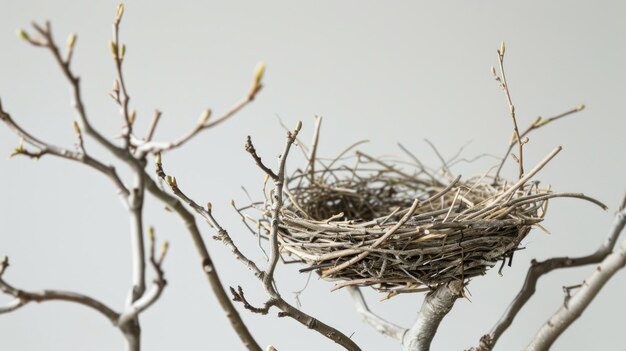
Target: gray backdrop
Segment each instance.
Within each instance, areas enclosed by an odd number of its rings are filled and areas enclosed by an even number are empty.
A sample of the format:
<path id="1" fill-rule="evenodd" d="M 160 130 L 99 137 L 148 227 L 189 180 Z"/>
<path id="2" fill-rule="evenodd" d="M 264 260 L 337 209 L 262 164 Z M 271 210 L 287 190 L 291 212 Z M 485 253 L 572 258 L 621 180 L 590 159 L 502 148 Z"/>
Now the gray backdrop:
<path id="1" fill-rule="evenodd" d="M 512 130 L 503 95 L 489 73 L 500 40 L 507 41 L 508 78 L 522 127 L 539 115 L 548 117 L 585 102 L 587 110 L 532 135 L 525 156 L 529 168 L 559 144 L 565 149 L 538 177 L 558 190 L 586 192 L 610 205 L 607 213 L 585 202 L 569 199 L 553 200 L 545 225 L 552 234 L 533 231 L 526 241 L 527 249 L 516 255 L 514 265 L 500 276 L 494 270 L 470 283 L 471 301 L 459 300 L 434 341 L 434 350 L 459 350 L 476 344 L 479 336 L 488 331 L 520 286 L 531 258 L 587 254 L 601 243 L 625 188 L 626 170 L 623 159 L 625 68 L 623 2 L 526 1 L 522 2 L 483 1 L 425 2 L 326 1 L 306 2 L 282 1 L 128 1 L 122 34 L 127 46 L 127 76 L 133 106 L 138 109 L 138 128 L 145 128 L 155 107 L 165 112 L 156 138 L 168 140 L 193 127 L 202 109 L 209 107 L 221 112 L 246 93 L 256 62 L 267 61 L 265 87 L 255 102 L 234 119 L 165 157 L 166 166 L 198 201 L 212 200 L 217 214 L 247 254 L 261 261 L 262 255 L 229 206 L 231 197 L 244 204 L 243 184 L 257 197 L 263 176 L 243 150 L 244 137 L 250 133 L 267 162 L 280 152 L 284 139 L 277 115 L 289 126 L 302 119 L 304 139 L 309 140 L 314 115 L 324 115 L 320 154 L 332 156 L 357 139 L 371 139 L 364 149 L 373 154 L 399 154 L 396 141 L 412 149 L 426 163 L 436 166 L 438 161 L 422 139 L 429 138 L 448 157 L 470 140 L 465 155 L 472 156 L 486 152 L 501 155 Z M 16 286 L 30 289 L 59 288 L 91 294 L 114 306 L 122 307 L 131 281 L 127 217 L 107 179 L 81 165 L 49 157 L 38 161 L 1 157 L 0 162 L 0 255 L 9 254 L 13 264 L 5 277 Z M 116 2 L 109 1 L 0 0 L 0 92 L 5 108 L 28 129 L 52 142 L 71 148 L 74 142 L 67 85 L 48 53 L 17 40 L 14 29 L 28 26 L 30 21 L 51 19 L 61 44 L 71 30 L 79 33 L 74 67 L 83 77 L 84 94 L 92 121 L 107 135 L 114 136 L 120 124 L 116 108 L 107 96 L 114 74 L 108 44 Z M 236 350 L 243 349 L 219 309 L 200 270 L 197 256 L 180 221 L 150 198 L 146 212 L 146 224 L 156 225 L 158 237 L 172 242 L 165 266 L 170 284 L 159 302 L 142 316 L 145 350 Z M 0 318 L 0 350 L 120 350 L 124 340 L 105 318 L 82 307 L 64 303 L 34 304 Z M 554 350 L 623 349 L 626 277 L 623 272 L 610 281 L 585 314 L 556 343 Z M 350 335 L 367 350 L 398 350 L 397 342 L 380 336 L 361 322 L 345 292 L 328 292 L 333 285 L 314 278 L 300 298 L 304 309 Z M 499 350 L 521 349 L 564 298 L 560 287 L 579 283 L 592 271 L 592 267 L 555 273 L 540 281 L 539 292 L 500 341 Z M 337 350 L 335 345 L 291 320 L 240 312 L 262 345 L 273 344 L 280 350 Z M 243 286 L 252 301 L 264 301 L 259 285 L 220 243 L 208 242 L 224 283 Z M 366 292 L 374 310 L 398 323 L 410 325 L 423 295 L 402 296 L 379 303 L 380 294 Z M 307 282 L 294 265 L 280 268 L 279 285 L 287 300 Z M 7 156 L 19 139 L 2 126 L 0 130 L 0 150 Z M 483 164 L 460 164 L 455 170 L 468 176 L 497 161 L 488 158 Z M 89 140 L 87 147 L 96 155 L 112 159 Z M 516 168 L 510 164 L 505 174 L 515 177 Z M 203 226 L 207 239 L 213 233 Z"/>

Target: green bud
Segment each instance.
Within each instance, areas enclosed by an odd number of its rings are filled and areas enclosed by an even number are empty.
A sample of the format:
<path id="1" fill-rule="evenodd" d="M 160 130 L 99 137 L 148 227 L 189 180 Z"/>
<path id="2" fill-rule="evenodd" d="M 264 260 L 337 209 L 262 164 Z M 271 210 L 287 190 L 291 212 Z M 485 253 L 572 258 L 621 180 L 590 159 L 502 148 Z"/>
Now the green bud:
<path id="1" fill-rule="evenodd" d="M 148 230 L 148 234 L 150 241 L 154 241 L 155 237 L 154 227 L 150 226 Z"/>
<path id="2" fill-rule="evenodd" d="M 118 23 L 121 19 L 123 15 L 124 11 L 124 5 L 125 4 L 121 3 L 117 6 L 116 16 L 116 20 Z"/>
<path id="3" fill-rule="evenodd" d="M 19 37 L 23 40 L 30 42 L 30 38 L 26 32 L 22 29 L 18 29 L 17 32 L 18 37 Z"/>
<path id="4" fill-rule="evenodd" d="M 201 125 L 203 125 L 208 121 L 212 114 L 212 110 L 210 109 L 205 109 L 199 118 L 198 123 Z"/>
<path id="5" fill-rule="evenodd" d="M 109 44 L 111 53 L 116 60 L 118 57 L 118 52 L 117 45 L 112 41 L 110 41 Z"/>
<path id="6" fill-rule="evenodd" d="M 76 42 L 77 38 L 76 34 L 75 33 L 71 33 L 68 38 L 67 42 L 67 46 L 70 50 L 73 49 L 74 46 Z"/>
<path id="7" fill-rule="evenodd" d="M 262 62 L 258 64 L 258 65 L 255 72 L 255 84 L 258 85 L 260 84 L 264 74 L 265 68 L 265 64 Z"/>

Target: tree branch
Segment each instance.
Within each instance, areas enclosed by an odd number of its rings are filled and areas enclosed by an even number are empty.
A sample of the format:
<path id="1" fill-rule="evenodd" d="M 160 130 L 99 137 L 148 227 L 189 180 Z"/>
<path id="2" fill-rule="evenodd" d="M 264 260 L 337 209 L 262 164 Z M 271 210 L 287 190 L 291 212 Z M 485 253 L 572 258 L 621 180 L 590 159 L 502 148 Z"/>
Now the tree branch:
<path id="1" fill-rule="evenodd" d="M 33 146 L 39 150 L 36 155 L 30 154 L 20 145 L 13 153 L 17 155 L 22 154 L 32 157 L 40 157 L 46 154 L 54 155 L 66 159 L 85 164 L 106 175 L 115 185 L 118 191 L 118 194 L 124 203 L 130 192 L 121 180 L 113 166 L 104 164 L 83 151 L 82 153 L 62 148 L 45 142 L 35 137 L 18 125 L 4 109 L 0 100 L 0 120 L 6 124 L 10 129 L 27 143 Z"/>
<path id="2" fill-rule="evenodd" d="M 613 276 L 618 271 L 626 266 L 626 239 L 618 250 L 606 256 L 596 268 L 589 278 L 584 281 L 579 290 L 564 303 L 560 308 L 540 329 L 526 349 L 528 351 L 540 351 L 549 350 L 552 345 L 563 332 L 577 319 L 578 319 L 604 286 Z M 622 211 L 617 216 L 623 230 L 623 228 L 626 212 Z"/>
<path id="3" fill-rule="evenodd" d="M 85 132 L 93 138 L 99 143 L 114 154 L 123 154 L 125 150 L 118 147 L 112 143 L 95 129 L 94 129 L 89 120 L 87 114 L 83 101 L 80 86 L 80 78 L 72 72 L 70 67 L 71 61 L 63 58 L 59 49 L 54 40 L 51 27 L 50 22 L 46 22 L 44 27 L 33 22 L 33 26 L 38 33 L 42 36 L 42 38 L 32 39 L 28 41 L 35 46 L 42 47 L 49 49 L 71 86 L 73 94 L 73 104 L 77 112 L 79 120 Z"/>
<path id="4" fill-rule="evenodd" d="M 403 346 L 405 351 L 426 351 L 430 350 L 430 345 L 442 320 L 452 308 L 457 298 L 461 297 L 464 286 L 462 281 L 454 281 L 439 286 L 435 289 L 427 294 L 414 324 L 405 334 L 403 338 Z"/>
<path id="5" fill-rule="evenodd" d="M 301 121 L 293 132 L 288 132 L 286 145 L 279 159 L 279 170 L 275 177 L 275 187 L 273 191 L 272 208 L 272 223 L 269 236 L 270 246 L 270 256 L 268 265 L 265 270 L 259 269 L 257 265 L 243 254 L 237 247 L 227 231 L 223 229 L 212 215 L 212 209 L 210 204 L 205 209 L 187 196 L 180 189 L 175 177 L 166 175 L 160 163 L 160 156 L 157 156 L 157 174 L 166 181 L 176 196 L 189 205 L 207 221 L 212 228 L 216 229 L 218 233 L 215 238 L 222 241 L 231 251 L 238 260 L 244 263 L 261 281 L 269 297 L 263 308 L 254 307 L 246 300 L 241 287 L 237 290 L 231 288 L 234 301 L 243 303 L 245 308 L 257 313 L 266 314 L 273 305 L 281 310 L 279 317 L 290 317 L 309 328 L 314 330 L 339 344 L 348 350 L 356 351 L 360 349 L 349 337 L 328 325 L 303 312 L 286 302 L 275 288 L 274 273 L 280 257 L 278 242 L 278 226 L 280 213 L 282 206 L 283 187 L 285 176 L 285 165 L 291 146 L 295 142 L 297 135 L 301 128 Z M 269 167 L 261 167 L 265 171 Z"/>
<path id="6" fill-rule="evenodd" d="M 236 103 L 228 110 L 223 114 L 213 121 L 209 122 L 211 114 L 211 110 L 206 110 L 200 117 L 196 126 L 188 133 L 175 141 L 169 142 L 160 142 L 150 141 L 151 137 L 154 132 L 154 127 L 151 127 L 149 132 L 150 138 L 146 138 L 145 142 L 141 142 L 137 141 L 137 151 L 139 155 L 150 153 L 164 153 L 179 147 L 186 143 L 204 130 L 212 128 L 225 121 L 233 116 L 247 105 L 254 100 L 256 96 L 263 86 L 261 80 L 264 73 L 264 65 L 260 64 L 255 73 L 255 78 L 247 95 Z"/>
<path id="7" fill-rule="evenodd" d="M 582 111 L 585 107 L 585 105 L 580 105 L 567 111 L 552 117 L 545 119 L 541 117 L 537 117 L 525 131 L 520 134 L 520 139 L 523 139 L 529 134 L 533 131 L 538 129 L 552 122 L 568 116 L 575 113 Z M 505 154 L 495 174 L 494 178 L 497 179 L 505 163 L 514 146 L 518 143 L 517 138 L 513 137 Z"/>
<path id="8" fill-rule="evenodd" d="M 6 255 L 0 263 L 0 291 L 8 295 L 15 297 L 15 300 L 11 302 L 6 306 L 0 309 L 0 314 L 10 312 L 22 307 L 31 302 L 64 301 L 76 303 L 88 307 L 101 313 L 115 325 L 119 314 L 103 303 L 95 299 L 85 295 L 72 292 L 57 290 L 46 290 L 34 292 L 15 288 L 9 284 L 4 280 L 3 275 L 10 264 Z"/>
<path id="9" fill-rule="evenodd" d="M 370 310 L 365 300 L 359 287 L 353 286 L 348 286 L 347 289 L 354 301 L 355 308 L 362 317 L 365 322 L 382 334 L 393 338 L 401 342 L 405 334 L 408 330 L 404 328 L 387 321 Z"/>
<path id="10" fill-rule="evenodd" d="M 150 246 L 150 262 L 157 276 L 154 278 L 152 288 L 141 295 L 141 297 L 135 300 L 118 319 L 118 324 L 122 325 L 138 317 L 139 314 L 144 311 L 157 301 L 161 295 L 167 283 L 162 267 L 163 261 L 167 253 L 169 245 L 168 242 L 164 242 L 159 258 L 156 256 L 155 249 L 156 241 L 153 228 L 150 228 L 149 232 Z"/>
<path id="11" fill-rule="evenodd" d="M 478 347 L 471 349 L 475 351 L 491 351 L 501 336 L 510 326 L 517 315 L 535 293 L 538 281 L 542 276 L 556 269 L 569 268 L 599 263 L 612 253 L 620 234 L 626 223 L 626 196 L 625 196 L 611 227 L 605 239 L 595 252 L 589 255 L 572 258 L 568 257 L 555 257 L 539 262 L 535 260 L 531 260 L 531 266 L 528 270 L 523 286 L 509 305 L 507 309 L 488 334 L 481 337 Z"/>
<path id="12" fill-rule="evenodd" d="M 194 217 L 177 198 L 170 195 L 164 191 L 146 174 L 145 176 L 146 188 L 150 193 L 165 204 L 179 215 L 190 235 L 201 261 L 202 269 L 208 280 L 212 290 L 225 314 L 234 330 L 246 348 L 251 351 L 260 351 L 261 348 L 254 338 L 241 318 L 239 313 L 230 300 L 229 296 L 225 291 L 205 243 L 199 231 Z"/>

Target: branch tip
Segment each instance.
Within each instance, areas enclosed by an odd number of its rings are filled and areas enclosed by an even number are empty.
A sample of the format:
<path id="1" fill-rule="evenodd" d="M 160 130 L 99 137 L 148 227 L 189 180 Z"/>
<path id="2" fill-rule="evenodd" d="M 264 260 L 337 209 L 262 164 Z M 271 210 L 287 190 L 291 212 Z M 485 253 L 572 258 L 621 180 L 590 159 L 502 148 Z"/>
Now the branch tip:
<path id="1" fill-rule="evenodd" d="M 115 20 L 117 24 L 118 23 L 121 21 L 124 11 L 124 5 L 123 3 L 119 3 L 117 7 Z"/>
<path id="2" fill-rule="evenodd" d="M 21 29 L 17 29 L 17 31 L 16 32 L 19 38 L 27 42 L 31 42 L 31 40 L 29 36 L 25 30 Z"/>
<path id="3" fill-rule="evenodd" d="M 77 39 L 77 35 L 74 33 L 70 33 L 70 34 L 67 41 L 67 46 L 68 50 L 72 50 L 74 47 Z"/>
<path id="4" fill-rule="evenodd" d="M 255 85 L 259 86 L 264 75 L 265 69 L 265 64 L 264 62 L 260 62 L 257 66 L 255 72 Z"/>

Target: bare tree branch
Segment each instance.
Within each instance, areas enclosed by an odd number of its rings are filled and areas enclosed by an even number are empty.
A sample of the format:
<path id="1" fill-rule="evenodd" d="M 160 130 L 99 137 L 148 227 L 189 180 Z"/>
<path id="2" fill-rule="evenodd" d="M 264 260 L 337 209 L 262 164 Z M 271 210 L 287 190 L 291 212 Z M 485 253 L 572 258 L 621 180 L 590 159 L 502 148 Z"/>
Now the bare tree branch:
<path id="1" fill-rule="evenodd" d="M 161 295 L 167 283 L 162 268 L 163 261 L 168 250 L 169 245 L 168 242 L 164 242 L 160 255 L 157 258 L 155 250 L 156 241 L 153 228 L 150 228 L 149 232 L 150 246 L 150 262 L 156 274 L 154 279 L 152 288 L 143 294 L 130 305 L 118 319 L 118 324 L 122 325 L 138 317 L 139 314 L 156 302 Z"/>
<path id="2" fill-rule="evenodd" d="M 568 257 L 556 257 L 541 261 L 532 260 L 531 264 L 522 287 L 500 319 L 492 328 L 490 332 L 482 337 L 479 346 L 475 351 L 487 351 L 493 348 L 501 336 L 510 326 L 517 315 L 534 294 L 536 290 L 538 280 L 544 275 L 556 269 L 569 268 L 599 263 L 612 253 L 620 234 L 626 223 L 626 213 L 624 209 L 626 205 L 626 197 L 625 197 L 610 229 L 607 236 L 603 242 L 594 253 L 584 256 L 572 258 Z"/>
<path id="3" fill-rule="evenodd" d="M 515 107 L 512 100 L 508 84 L 506 78 L 504 67 L 505 44 L 502 42 L 500 47 L 497 51 L 500 72 L 500 76 L 497 75 L 495 69 L 492 68 L 492 72 L 495 78 L 499 83 L 505 94 L 514 128 L 514 136 L 517 141 L 518 149 L 518 157 L 519 178 L 522 179 L 524 175 L 523 160 L 523 144 L 519 130 L 516 115 Z"/>
<path id="4" fill-rule="evenodd" d="M 241 318 L 240 314 L 234 306 L 225 290 L 203 239 L 198 228 L 194 217 L 177 198 L 170 195 L 161 189 L 154 180 L 145 174 L 146 188 L 150 193 L 169 207 L 181 218 L 191 237 L 201 261 L 202 269 L 208 280 L 212 290 L 231 325 L 247 350 L 254 351 L 260 351 L 261 348 L 254 338 Z"/>
<path id="5" fill-rule="evenodd" d="M 557 339 L 575 320 L 579 318 L 604 286 L 616 272 L 623 268 L 626 264 L 626 240 L 624 240 L 620 248 L 616 251 L 606 256 L 596 268 L 589 278 L 584 281 L 577 292 L 566 301 L 560 308 L 540 329 L 526 349 L 528 351 L 544 351 L 549 350 L 552 345 Z M 617 216 L 622 224 L 622 229 L 626 216 L 626 212 L 622 211 Z"/>
<path id="6" fill-rule="evenodd" d="M 181 191 L 175 177 L 166 175 L 162 165 L 160 154 L 157 154 L 156 163 L 157 173 L 170 187 L 172 191 L 177 197 L 185 202 L 199 214 L 203 217 L 210 227 L 216 229 L 218 233 L 214 238 L 214 239 L 222 241 L 231 251 L 236 258 L 244 263 L 257 277 L 261 276 L 262 272 L 253 261 L 249 259 L 239 250 L 226 230 L 217 222 L 212 213 L 212 206 L 209 202 L 206 209 L 198 204 Z"/>
<path id="7" fill-rule="evenodd" d="M 11 302 L 6 306 L 0 309 L 0 314 L 10 312 L 22 307 L 31 302 L 64 301 L 76 303 L 93 309 L 99 312 L 111 321 L 115 325 L 119 316 L 119 314 L 103 303 L 95 299 L 88 296 L 72 292 L 57 290 L 46 290 L 35 292 L 27 291 L 15 288 L 5 281 L 3 275 L 10 264 L 6 255 L 0 263 L 0 291 L 8 295 L 15 297 L 15 300 Z"/>
<path id="8" fill-rule="evenodd" d="M 272 170 L 263 163 L 261 158 L 258 154 L 253 144 L 250 136 L 247 136 L 246 143 L 244 148 L 252 157 L 256 163 L 259 168 L 268 175 L 271 179 L 275 181 L 279 179 L 279 176 Z"/>
<path id="9" fill-rule="evenodd" d="M 30 157 L 40 157 L 47 154 L 53 155 L 70 160 L 76 161 L 87 165 L 106 175 L 116 186 L 119 195 L 123 202 L 130 195 L 130 191 L 126 187 L 118 175 L 114 167 L 110 165 L 106 165 L 96 159 L 92 158 L 89 154 L 73 151 L 49 144 L 33 136 L 16 123 L 11 117 L 3 108 L 0 100 L 0 120 L 6 124 L 12 131 L 23 139 L 27 143 L 38 149 L 36 154 L 29 153 L 21 146 L 13 153 L 16 155 L 23 154 Z"/>
<path id="10" fill-rule="evenodd" d="M 531 124 L 525 131 L 520 134 L 520 139 L 524 139 L 527 135 L 533 131 L 538 129 L 552 122 L 568 116 L 581 111 L 585 108 L 585 105 L 580 105 L 567 111 L 552 117 L 545 119 L 541 117 L 536 118 Z M 495 174 L 495 178 L 497 179 L 507 159 L 513 148 L 517 143 L 517 138 L 514 136 L 511 141 L 507 150 Z"/>
<path id="11" fill-rule="evenodd" d="M 206 110 L 200 117 L 196 126 L 188 133 L 175 141 L 169 142 L 155 142 L 149 140 L 152 138 L 146 138 L 145 142 L 136 141 L 137 151 L 140 155 L 150 153 L 164 153 L 181 146 L 196 136 L 202 131 L 212 128 L 232 117 L 238 112 L 255 99 L 256 95 L 263 87 L 261 80 L 264 73 L 264 65 L 260 64 L 255 73 L 255 78 L 251 87 L 247 95 L 236 103 L 228 110 L 223 114 L 213 121 L 209 122 L 211 115 L 211 110 Z M 151 137 L 154 132 L 152 126 L 149 134 Z"/>
<path id="12" fill-rule="evenodd" d="M 285 176 L 285 165 L 291 147 L 296 140 L 297 135 L 301 128 L 301 121 L 298 124 L 293 132 L 288 132 L 286 145 L 279 159 L 279 166 L 277 175 L 255 157 L 258 165 L 263 165 L 262 169 L 270 176 L 275 175 L 275 188 L 272 193 L 272 219 L 269 237 L 270 245 L 270 257 L 268 265 L 265 270 L 259 269 L 257 265 L 243 254 L 236 246 L 227 231 L 222 228 L 213 216 L 210 204 L 206 210 L 182 192 L 175 178 L 165 174 L 160 164 L 160 156 L 157 156 L 157 174 L 166 181 L 176 196 L 188 204 L 197 212 L 204 217 L 212 228 L 216 229 L 218 233 L 215 238 L 225 243 L 238 260 L 244 263 L 261 281 L 269 297 L 262 308 L 255 307 L 245 299 L 243 291 L 240 287 L 236 290 L 232 288 L 233 300 L 242 303 L 245 308 L 256 313 L 266 314 L 272 306 L 281 310 L 277 316 L 282 317 L 290 317 L 309 328 L 314 330 L 337 343 L 348 350 L 355 351 L 360 349 L 349 337 L 330 326 L 301 311 L 284 300 L 275 287 L 274 272 L 280 258 L 278 239 L 278 224 L 283 201 L 283 187 Z"/>
<path id="13" fill-rule="evenodd" d="M 411 328 L 405 334 L 403 338 L 403 346 L 405 351 L 428 351 L 440 323 L 445 316 L 452 308 L 457 298 L 462 297 L 463 286 L 463 282 L 459 281 L 453 281 L 449 283 L 441 285 L 427 294 L 418 315 L 417 319 Z"/>
<path id="14" fill-rule="evenodd" d="M 43 37 L 28 41 L 33 45 L 49 49 L 67 79 L 70 83 L 73 93 L 73 103 L 78 115 L 79 120 L 86 133 L 92 137 L 99 143 L 114 154 L 123 154 L 124 150 L 118 147 L 112 143 L 95 129 L 91 124 L 88 118 L 86 110 L 83 101 L 80 86 L 80 78 L 72 72 L 70 67 L 71 61 L 64 59 L 59 49 L 54 40 L 51 27 L 50 22 L 46 22 L 43 27 L 34 22 L 32 27 Z"/>
<path id="15" fill-rule="evenodd" d="M 408 330 L 407 329 L 394 324 L 373 313 L 369 308 L 365 300 L 359 287 L 353 286 L 348 286 L 347 289 L 354 301 L 357 312 L 360 313 L 364 321 L 382 334 L 393 338 L 401 342 L 403 339 L 405 334 Z"/>
<path id="16" fill-rule="evenodd" d="M 229 299 L 218 277 L 214 266 L 192 216 L 177 200 L 161 190 L 158 186 L 145 172 L 145 154 L 139 154 L 137 158 L 132 155 L 127 143 L 124 147 L 117 147 L 90 125 L 82 98 L 80 87 L 80 79 L 72 72 L 70 65 L 76 37 L 72 34 L 68 43 L 68 52 L 63 56 L 54 41 L 50 24 L 46 22 L 45 26 L 32 25 L 41 37 L 31 38 L 25 31 L 20 31 L 20 36 L 32 45 L 49 49 L 72 87 L 74 103 L 78 114 L 78 118 L 86 133 L 107 149 L 119 159 L 127 164 L 136 174 L 136 183 L 133 189 L 129 190 L 120 179 L 112 166 L 106 166 L 85 153 L 80 126 L 75 126 L 79 139 L 79 146 L 82 153 L 75 152 L 52 146 L 33 137 L 18 126 L 0 106 L 0 119 L 4 122 L 27 142 L 40 150 L 31 152 L 23 148 L 21 144 L 16 153 L 32 157 L 39 157 L 47 154 L 51 154 L 85 163 L 110 177 L 117 186 L 123 203 L 128 208 L 131 215 L 131 234 L 133 249 L 133 285 L 123 323 L 118 326 L 127 338 L 127 346 L 129 350 L 139 350 L 139 337 L 140 329 L 136 317 L 158 299 L 165 284 L 157 279 L 152 289 L 145 293 L 145 261 L 141 212 L 143 205 L 143 193 L 145 188 L 160 200 L 171 206 L 184 221 L 200 254 L 204 270 L 212 288 L 235 330 L 249 350 L 260 350 Z M 118 28 L 125 7 L 119 5 L 114 25 L 114 40 L 111 44 L 118 74 L 113 96 L 121 104 L 126 127 L 121 134 L 131 136 L 131 126 L 134 119 L 134 112 L 128 112 L 128 97 L 123 80 L 121 65 L 126 47 L 119 45 Z M 262 66 L 257 72 L 256 78 L 247 98 L 251 100 L 261 88 L 261 79 L 263 71 Z M 228 118 L 246 104 L 242 104 L 209 125 L 213 126 Z M 159 119 L 158 112 L 149 130 L 146 138 L 149 142 Z M 22 302 L 11 304 L 1 310 L 5 312 L 21 307 Z"/>

